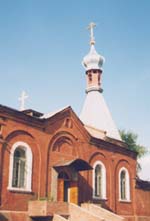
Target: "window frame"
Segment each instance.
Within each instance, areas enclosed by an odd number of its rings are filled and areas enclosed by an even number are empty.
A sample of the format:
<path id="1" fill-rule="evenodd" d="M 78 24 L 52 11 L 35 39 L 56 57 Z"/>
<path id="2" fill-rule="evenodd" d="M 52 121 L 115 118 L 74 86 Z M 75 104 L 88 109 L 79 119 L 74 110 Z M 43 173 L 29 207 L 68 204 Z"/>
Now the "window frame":
<path id="1" fill-rule="evenodd" d="M 125 202 L 129 202 L 131 201 L 130 196 L 130 178 L 129 173 L 127 169 L 128 168 L 123 167 L 121 169 L 120 167 L 119 174 L 119 201 Z M 125 198 L 122 198 L 122 196 L 121 189 L 122 191 L 121 182 L 121 175 L 124 170 L 125 174 Z"/>
<path id="2" fill-rule="evenodd" d="M 26 152 L 23 148 L 19 146 L 19 147 L 15 149 L 14 153 L 13 166 L 12 182 L 12 186 L 16 188 L 21 188 L 25 186 L 26 176 Z M 19 152 L 19 156 L 17 156 L 18 154 Z"/>
<path id="3" fill-rule="evenodd" d="M 96 161 L 93 166 L 93 198 L 96 199 L 106 200 L 106 169 L 104 164 L 100 161 Z M 101 170 L 101 195 L 100 197 L 95 195 L 95 170 L 98 164 L 99 166 L 100 164 Z"/>
<path id="4" fill-rule="evenodd" d="M 17 141 L 19 142 L 14 143 L 11 150 L 10 155 L 9 173 L 8 187 L 7 189 L 11 191 L 17 191 L 30 192 L 33 190 L 31 189 L 32 183 L 32 152 L 30 146 L 26 143 L 21 141 Z M 13 180 L 14 162 L 14 158 L 15 150 L 18 148 L 23 149 L 25 151 L 26 163 L 26 169 L 25 174 L 26 172 L 25 179 L 27 179 L 23 182 L 25 182 L 25 186 L 23 187 L 14 187 L 13 184 Z"/>

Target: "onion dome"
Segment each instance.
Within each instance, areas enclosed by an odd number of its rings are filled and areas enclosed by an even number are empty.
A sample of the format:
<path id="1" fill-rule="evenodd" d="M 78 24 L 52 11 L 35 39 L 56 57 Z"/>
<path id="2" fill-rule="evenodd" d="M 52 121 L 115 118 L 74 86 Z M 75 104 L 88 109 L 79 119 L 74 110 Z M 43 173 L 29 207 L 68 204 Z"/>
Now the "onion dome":
<path id="1" fill-rule="evenodd" d="M 103 56 L 99 55 L 96 51 L 93 42 L 91 45 L 90 52 L 83 58 L 83 62 L 82 63 L 86 70 L 87 71 L 95 69 L 98 70 L 102 70 L 102 67 L 105 60 Z"/>
<path id="2" fill-rule="evenodd" d="M 102 66 L 105 60 L 104 57 L 97 53 L 94 46 L 95 44 L 95 39 L 94 37 L 93 28 L 96 26 L 95 23 L 91 22 L 88 27 L 88 28 L 90 31 L 90 43 L 91 47 L 90 48 L 90 52 L 83 58 L 83 62 L 82 63 L 86 70 L 86 71 L 93 70 L 101 70 L 102 72 Z"/>

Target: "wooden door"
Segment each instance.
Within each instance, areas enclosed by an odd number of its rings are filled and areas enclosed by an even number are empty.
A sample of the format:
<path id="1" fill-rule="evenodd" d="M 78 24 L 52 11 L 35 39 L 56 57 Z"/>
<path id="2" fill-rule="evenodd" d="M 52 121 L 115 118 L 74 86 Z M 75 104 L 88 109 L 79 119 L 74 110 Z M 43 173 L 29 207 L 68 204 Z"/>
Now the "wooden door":
<path id="1" fill-rule="evenodd" d="M 69 202 L 76 204 L 78 204 L 78 187 L 77 182 L 71 182 L 70 185 L 70 198 Z"/>

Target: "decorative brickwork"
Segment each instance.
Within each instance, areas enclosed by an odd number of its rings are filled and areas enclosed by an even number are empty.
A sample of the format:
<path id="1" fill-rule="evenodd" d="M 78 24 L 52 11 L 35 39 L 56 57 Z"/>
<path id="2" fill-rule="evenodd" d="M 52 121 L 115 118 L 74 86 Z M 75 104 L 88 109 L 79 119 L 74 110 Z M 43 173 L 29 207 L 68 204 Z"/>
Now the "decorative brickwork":
<path id="1" fill-rule="evenodd" d="M 11 218 L 17 216 L 22 216 L 21 221 L 28 220 L 31 213 L 31 209 L 28 210 L 28 206 L 33 203 L 35 211 L 46 216 L 52 214 L 47 214 L 44 210 L 49 207 L 52 212 L 52 208 L 41 200 L 48 200 L 48 202 L 54 202 L 57 209 L 59 201 L 66 201 L 78 204 L 86 202 L 92 202 L 101 205 L 105 208 L 125 217 L 129 220 L 135 220 L 134 217 L 139 217 L 139 221 L 144 219 L 147 221 L 150 216 L 150 192 L 148 188 L 144 191 L 142 184 L 136 185 L 136 153 L 129 151 L 121 141 L 106 138 L 100 139 L 92 137 L 87 131 L 82 123 L 70 107 L 69 107 L 46 119 L 37 118 L 4 106 L 0 106 L 0 118 L 4 126 L 2 132 L 2 136 L 0 140 L 0 204 L 1 216 L 8 216 L 7 220 L 15 221 L 20 218 Z M 18 142 L 26 143 L 31 148 L 32 156 L 32 168 L 31 191 L 27 191 L 22 189 L 13 190 L 8 189 L 10 169 L 10 156 L 13 145 Z M 105 166 L 106 174 L 106 199 L 97 198 L 93 198 L 93 167 L 96 162 L 101 162 Z M 119 172 L 121 168 L 126 168 L 129 174 L 130 180 L 130 201 L 119 201 Z M 41 204 L 44 209 L 37 209 L 40 207 L 35 204 Z M 67 174 L 68 178 L 60 175 L 61 173 Z M 74 211 L 79 208 L 75 207 Z"/>

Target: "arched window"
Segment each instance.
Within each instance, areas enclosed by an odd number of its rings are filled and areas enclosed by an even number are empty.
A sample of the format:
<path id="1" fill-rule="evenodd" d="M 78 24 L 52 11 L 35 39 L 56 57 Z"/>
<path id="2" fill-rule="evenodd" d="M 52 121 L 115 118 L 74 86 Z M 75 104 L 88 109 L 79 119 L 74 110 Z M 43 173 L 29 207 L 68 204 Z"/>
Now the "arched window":
<path id="1" fill-rule="evenodd" d="M 18 147 L 18 149 L 17 147 L 14 153 L 13 169 L 12 186 L 14 187 L 23 188 L 25 187 L 25 183 L 26 179 L 25 180 L 26 174 L 26 155 L 25 150 L 21 149 L 23 148 Z"/>
<path id="2" fill-rule="evenodd" d="M 93 171 L 93 197 L 96 198 L 105 199 L 106 197 L 106 170 L 104 165 L 101 161 L 97 161 L 97 163 L 96 161 L 93 167 L 94 168 Z"/>
<path id="3" fill-rule="evenodd" d="M 96 197 L 100 197 L 101 199 L 102 195 L 102 170 L 101 165 L 96 165 L 95 170 L 95 195 Z"/>
<path id="4" fill-rule="evenodd" d="M 18 142 L 13 145 L 10 155 L 10 159 L 9 176 L 9 182 L 8 189 L 10 190 L 31 191 L 32 170 L 32 153 L 30 148 L 27 143 L 22 142 Z"/>
<path id="5" fill-rule="evenodd" d="M 119 199 L 122 201 L 129 201 L 130 199 L 130 185 L 129 174 L 127 169 L 123 167 L 123 168 L 120 169 L 119 174 Z"/>

